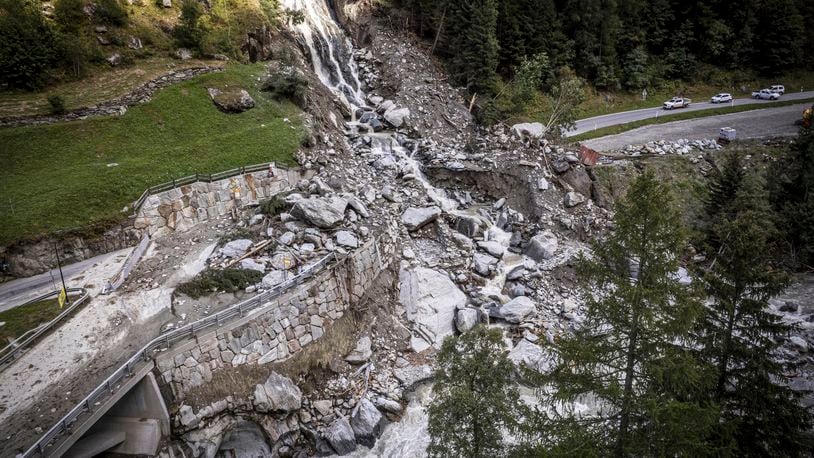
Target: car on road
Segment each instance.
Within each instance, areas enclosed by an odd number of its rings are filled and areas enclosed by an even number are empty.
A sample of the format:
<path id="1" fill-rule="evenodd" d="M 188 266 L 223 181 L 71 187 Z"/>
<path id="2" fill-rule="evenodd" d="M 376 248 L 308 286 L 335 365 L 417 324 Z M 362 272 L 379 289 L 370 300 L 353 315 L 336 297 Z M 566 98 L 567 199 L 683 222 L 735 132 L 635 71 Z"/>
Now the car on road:
<path id="1" fill-rule="evenodd" d="M 684 108 L 690 105 L 692 99 L 679 97 L 675 97 L 670 100 L 663 103 L 663 108 L 666 110 L 671 110 L 675 108 Z"/>
<path id="2" fill-rule="evenodd" d="M 717 103 L 723 103 L 730 102 L 734 99 L 730 93 L 720 93 L 710 98 L 710 102 L 714 104 Z"/>
<path id="3" fill-rule="evenodd" d="M 769 91 L 781 94 L 781 95 L 785 93 L 785 87 L 782 85 L 774 85 L 769 88 Z"/>
<path id="4" fill-rule="evenodd" d="M 773 92 L 768 89 L 763 89 L 759 91 L 752 92 L 752 97 L 756 99 L 769 100 L 777 100 L 780 98 L 781 94 L 777 92 Z"/>

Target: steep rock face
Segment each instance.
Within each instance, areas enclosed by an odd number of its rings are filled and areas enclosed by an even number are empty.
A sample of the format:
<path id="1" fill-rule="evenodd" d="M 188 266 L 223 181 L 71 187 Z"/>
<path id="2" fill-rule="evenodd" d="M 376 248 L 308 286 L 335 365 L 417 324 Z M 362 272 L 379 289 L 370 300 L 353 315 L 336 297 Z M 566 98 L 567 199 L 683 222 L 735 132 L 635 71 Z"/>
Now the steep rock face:
<path id="1" fill-rule="evenodd" d="M 467 302 L 467 297 L 444 273 L 426 268 L 417 268 L 412 270 L 402 267 L 399 276 L 399 301 L 406 309 L 408 319 L 413 322 L 415 327 L 424 338 L 413 337 L 411 343 L 414 350 L 421 351 L 432 345 L 438 348 L 445 337 L 454 333 L 454 321 L 456 309 L 464 306 Z"/>

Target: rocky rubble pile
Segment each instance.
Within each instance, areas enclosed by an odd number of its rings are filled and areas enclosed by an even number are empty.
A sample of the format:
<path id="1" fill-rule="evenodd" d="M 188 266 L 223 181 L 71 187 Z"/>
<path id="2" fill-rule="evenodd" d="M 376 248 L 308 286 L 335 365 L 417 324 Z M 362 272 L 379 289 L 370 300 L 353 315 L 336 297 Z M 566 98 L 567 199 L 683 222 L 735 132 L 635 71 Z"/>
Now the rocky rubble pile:
<path id="1" fill-rule="evenodd" d="M 639 156 L 644 154 L 655 155 L 687 155 L 700 152 L 721 150 L 722 146 L 714 139 L 701 139 L 695 140 L 682 139 L 672 142 L 663 140 L 650 142 L 645 144 L 635 145 L 629 145 L 619 151 L 625 155 L 634 156 Z"/>

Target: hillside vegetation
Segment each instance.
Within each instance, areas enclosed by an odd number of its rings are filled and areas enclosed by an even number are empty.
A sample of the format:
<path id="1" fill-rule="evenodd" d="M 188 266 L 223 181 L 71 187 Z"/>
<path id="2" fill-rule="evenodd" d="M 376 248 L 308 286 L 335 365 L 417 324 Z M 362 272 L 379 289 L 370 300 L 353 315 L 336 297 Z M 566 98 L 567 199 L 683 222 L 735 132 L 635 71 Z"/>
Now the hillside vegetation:
<path id="1" fill-rule="evenodd" d="M 258 80 L 266 72 L 263 64 L 245 65 L 231 64 L 221 73 L 211 73 L 158 92 L 150 103 L 133 107 L 123 117 L 101 118 L 43 126 L 0 129 L 0 142 L 3 146 L 3 166 L 0 170 L 0 212 L 3 216 L 0 226 L 0 245 L 57 230 L 85 226 L 90 223 L 117 220 L 128 215 L 120 210 L 137 199 L 146 187 L 198 172 L 209 173 L 271 160 L 290 163 L 303 137 L 299 110 L 294 104 L 277 102 L 260 90 Z M 224 114 L 210 100 L 206 88 L 236 86 L 246 88 L 256 102 L 256 107 L 241 114 Z"/>

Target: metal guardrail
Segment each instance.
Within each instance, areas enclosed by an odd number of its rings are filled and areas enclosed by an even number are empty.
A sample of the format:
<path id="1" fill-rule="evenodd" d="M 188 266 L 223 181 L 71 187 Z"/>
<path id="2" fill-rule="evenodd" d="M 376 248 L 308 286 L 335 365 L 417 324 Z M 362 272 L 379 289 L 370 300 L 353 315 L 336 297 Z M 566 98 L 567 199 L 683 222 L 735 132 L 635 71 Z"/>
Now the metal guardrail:
<path id="1" fill-rule="evenodd" d="M 30 330 L 18 337 L 8 345 L 0 350 L 0 370 L 4 369 L 6 363 L 11 361 L 30 344 L 47 332 L 55 325 L 71 313 L 89 299 L 89 293 L 83 288 L 68 288 L 65 292 L 69 295 L 72 293 L 82 293 L 81 297 L 70 305 L 58 315 L 50 321 L 36 328 Z M 60 294 L 60 291 L 54 291 L 34 298 L 18 306 L 19 307 L 56 297 Z"/>
<path id="2" fill-rule="evenodd" d="M 65 432 L 70 432 L 71 427 L 84 413 L 93 413 L 94 406 L 111 396 L 121 387 L 121 381 L 131 376 L 139 364 L 146 364 L 152 359 L 155 352 L 168 349 L 178 342 L 185 341 L 213 328 L 217 328 L 236 317 L 244 317 L 246 313 L 258 308 L 267 302 L 280 296 L 291 287 L 301 284 L 337 257 L 334 253 L 330 253 L 315 263 L 305 268 L 295 276 L 269 290 L 249 298 L 213 315 L 160 335 L 151 341 L 129 359 L 52 427 L 35 443 L 25 452 L 19 456 L 23 457 L 46 456 L 47 448 Z"/>
<path id="3" fill-rule="evenodd" d="M 239 175 L 267 170 L 271 165 L 276 169 L 289 170 L 288 166 L 282 165 L 273 161 L 268 163 L 246 166 L 212 174 L 197 174 L 199 173 L 147 188 L 137 200 L 133 203 L 133 216 L 137 215 L 139 210 L 149 196 L 155 194 L 198 182 L 205 182 L 209 183 Z"/>

